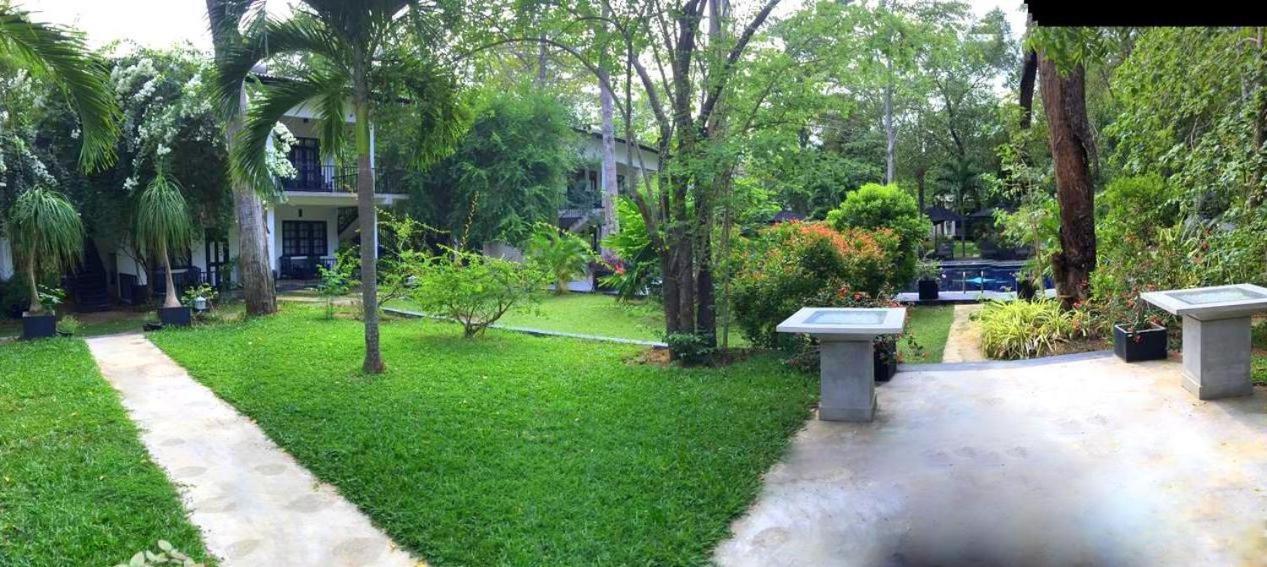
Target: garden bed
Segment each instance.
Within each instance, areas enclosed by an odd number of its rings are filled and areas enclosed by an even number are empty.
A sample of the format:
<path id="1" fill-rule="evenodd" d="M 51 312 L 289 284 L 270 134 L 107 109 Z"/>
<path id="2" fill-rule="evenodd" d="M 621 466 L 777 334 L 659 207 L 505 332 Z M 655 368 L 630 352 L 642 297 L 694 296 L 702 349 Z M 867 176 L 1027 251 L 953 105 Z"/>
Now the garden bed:
<path id="1" fill-rule="evenodd" d="M 721 369 L 686 369 L 634 363 L 640 347 L 522 335 L 494 330 L 475 340 L 462 339 L 459 326 L 436 321 L 400 320 L 382 326 L 386 375 L 361 376 L 362 328 L 356 321 L 323 320 L 319 309 L 289 305 L 282 315 L 241 324 L 153 334 L 154 341 L 217 394 L 257 421 L 272 438 L 324 480 L 334 484 L 398 542 L 434 564 L 692 564 L 706 562 L 713 546 L 728 533 L 729 522 L 746 508 L 759 489 L 761 476 L 781 455 L 791 434 L 801 427 L 816 399 L 817 379 L 788 370 L 775 356 L 757 356 Z"/>
<path id="2" fill-rule="evenodd" d="M 155 549 L 158 539 L 168 540 L 181 550 L 198 558 L 205 557 L 198 531 L 186 520 L 175 489 L 149 458 L 113 389 L 102 379 L 83 341 L 51 338 L 34 343 L 0 344 L 0 470 L 0 565 L 111 565 L 127 562 L 138 550 Z"/>

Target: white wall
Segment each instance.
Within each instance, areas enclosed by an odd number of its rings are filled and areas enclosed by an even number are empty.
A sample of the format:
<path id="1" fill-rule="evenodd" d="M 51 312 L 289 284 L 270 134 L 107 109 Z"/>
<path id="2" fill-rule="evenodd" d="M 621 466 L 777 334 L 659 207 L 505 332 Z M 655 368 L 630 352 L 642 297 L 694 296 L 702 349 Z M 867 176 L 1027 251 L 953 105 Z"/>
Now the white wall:
<path id="1" fill-rule="evenodd" d="M 11 245 L 8 238 L 0 237 L 0 281 L 6 281 L 13 277 L 14 273 L 13 256 Z"/>
<path id="2" fill-rule="evenodd" d="M 269 235 L 272 243 L 272 261 L 275 265 L 279 257 L 283 254 L 282 237 L 283 222 L 289 220 L 316 221 L 326 221 L 327 245 L 326 256 L 334 256 L 338 246 L 338 208 L 329 206 L 291 205 L 280 204 L 276 206 L 275 212 L 276 222 L 273 232 Z"/>

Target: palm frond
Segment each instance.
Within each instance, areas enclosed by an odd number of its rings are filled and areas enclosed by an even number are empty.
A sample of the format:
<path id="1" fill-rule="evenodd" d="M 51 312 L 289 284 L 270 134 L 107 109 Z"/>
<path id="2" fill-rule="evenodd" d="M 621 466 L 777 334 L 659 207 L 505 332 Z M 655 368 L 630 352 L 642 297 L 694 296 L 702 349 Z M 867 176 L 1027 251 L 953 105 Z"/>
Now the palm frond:
<path id="1" fill-rule="evenodd" d="M 214 99 L 225 116 L 235 116 L 239 110 L 239 94 L 241 86 L 256 64 L 275 56 L 289 54 L 304 54 L 313 56 L 329 67 L 347 69 L 350 55 L 342 48 L 346 45 L 336 38 L 324 22 L 308 14 L 298 13 L 286 21 L 269 20 L 249 32 L 238 46 L 227 46 L 226 56 L 217 66 L 217 76 Z"/>
<path id="2" fill-rule="evenodd" d="M 193 236 L 193 227 L 186 202 L 178 182 L 161 167 L 155 177 L 139 197 L 136 212 L 136 243 L 138 248 L 155 252 L 175 250 L 188 246 Z"/>
<path id="3" fill-rule="evenodd" d="M 8 229 L 15 250 L 19 256 L 29 259 L 33 257 L 37 265 L 47 271 L 60 273 L 75 266 L 82 257 L 84 232 L 80 216 L 71 204 L 60 194 L 50 189 L 39 187 L 28 190 L 20 195 L 11 210 Z"/>
<path id="4" fill-rule="evenodd" d="M 103 63 L 87 49 L 82 34 L 60 26 L 31 21 L 28 13 L 0 2 L 0 59 L 8 59 L 17 67 L 29 70 L 36 76 L 50 81 L 61 90 L 78 116 L 81 123 L 83 139 L 80 156 L 80 166 L 87 171 L 111 165 L 115 159 L 115 143 L 119 134 L 120 108 L 108 83 L 108 74 Z"/>
<path id="5" fill-rule="evenodd" d="M 331 76 L 287 80 L 263 88 L 260 95 L 252 104 L 247 116 L 246 124 L 233 146 L 233 153 L 230 157 L 231 172 L 236 180 L 250 185 L 262 194 L 271 194 L 274 190 L 273 180 L 268 169 L 265 151 L 274 126 L 289 110 L 312 100 L 330 89 L 328 85 L 316 81 L 321 79 L 332 80 Z"/>
<path id="6" fill-rule="evenodd" d="M 323 156 L 333 158 L 337 161 L 347 147 L 349 139 L 347 124 L 347 113 L 350 107 L 351 93 L 348 82 L 345 78 L 330 74 L 315 76 L 315 82 L 321 85 L 321 90 L 315 98 L 318 116 L 319 147 Z"/>

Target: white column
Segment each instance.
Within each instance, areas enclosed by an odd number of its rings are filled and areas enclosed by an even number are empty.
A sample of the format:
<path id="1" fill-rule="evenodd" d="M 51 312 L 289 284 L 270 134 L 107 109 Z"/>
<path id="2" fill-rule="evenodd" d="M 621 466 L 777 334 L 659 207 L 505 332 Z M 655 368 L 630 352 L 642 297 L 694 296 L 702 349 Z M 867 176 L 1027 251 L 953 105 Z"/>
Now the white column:
<path id="1" fill-rule="evenodd" d="M 275 272 L 278 270 L 278 258 L 276 242 L 276 214 L 275 207 L 271 206 L 265 206 L 267 235 L 266 233 L 267 250 L 270 268 Z"/>
<path id="2" fill-rule="evenodd" d="M 10 243 L 8 239 L 0 237 L 0 281 L 5 281 L 11 278 L 14 274 L 13 257 Z"/>

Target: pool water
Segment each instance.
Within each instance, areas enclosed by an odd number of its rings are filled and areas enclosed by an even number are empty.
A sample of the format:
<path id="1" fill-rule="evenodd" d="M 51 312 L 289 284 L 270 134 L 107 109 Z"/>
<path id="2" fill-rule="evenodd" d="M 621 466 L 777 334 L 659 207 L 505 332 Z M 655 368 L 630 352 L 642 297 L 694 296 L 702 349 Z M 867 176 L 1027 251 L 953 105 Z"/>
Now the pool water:
<path id="1" fill-rule="evenodd" d="M 942 266 L 938 288 L 942 291 L 999 291 L 1004 292 L 1017 290 L 1017 274 L 1023 270 L 1022 263 L 977 263 Z M 905 291 L 917 291 L 917 282 L 912 282 Z M 1049 288 L 1053 285 L 1050 279 L 1045 278 L 1044 286 Z"/>

